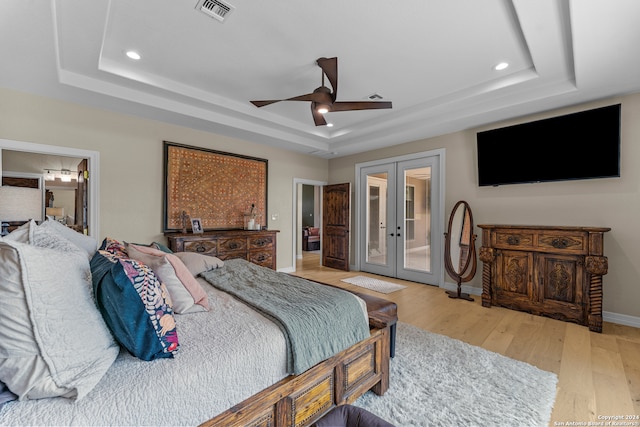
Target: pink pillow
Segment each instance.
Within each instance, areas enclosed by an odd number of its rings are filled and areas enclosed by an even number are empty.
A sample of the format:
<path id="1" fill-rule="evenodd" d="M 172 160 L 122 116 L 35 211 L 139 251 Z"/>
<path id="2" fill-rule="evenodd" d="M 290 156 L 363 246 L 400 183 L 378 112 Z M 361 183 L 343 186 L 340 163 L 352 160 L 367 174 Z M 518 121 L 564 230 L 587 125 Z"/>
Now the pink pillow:
<path id="1" fill-rule="evenodd" d="M 151 247 L 129 244 L 129 246 L 133 247 L 140 252 L 150 255 L 161 257 L 165 257 L 173 267 L 178 278 L 194 299 L 195 303 L 204 307 L 209 311 L 209 307 L 207 295 L 195 278 L 184 264 L 176 255 L 167 253 Z"/>

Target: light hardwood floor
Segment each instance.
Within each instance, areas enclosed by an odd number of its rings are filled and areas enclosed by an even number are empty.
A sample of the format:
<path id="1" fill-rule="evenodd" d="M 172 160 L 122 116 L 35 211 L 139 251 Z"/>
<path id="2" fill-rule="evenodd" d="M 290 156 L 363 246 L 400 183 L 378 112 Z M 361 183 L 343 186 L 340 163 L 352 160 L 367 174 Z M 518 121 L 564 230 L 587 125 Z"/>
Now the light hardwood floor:
<path id="1" fill-rule="evenodd" d="M 604 322 L 602 334 L 591 332 L 586 327 L 497 307 L 483 308 L 479 296 L 472 302 L 449 299 L 443 290 L 436 287 L 359 272 L 345 272 L 320 266 L 319 254 L 306 253 L 297 263 L 296 275 L 392 300 L 398 304 L 399 321 L 411 324 L 429 331 L 461 340 L 527 363 L 557 374 L 559 379 L 556 399 L 549 426 L 569 425 L 573 423 L 606 422 L 602 417 L 615 416 L 640 417 L 640 329 Z M 386 295 L 360 288 L 340 280 L 355 275 L 365 275 L 405 285 L 407 288 Z M 640 425 L 640 419 L 619 419 L 625 422 L 638 423 L 629 425 Z"/>

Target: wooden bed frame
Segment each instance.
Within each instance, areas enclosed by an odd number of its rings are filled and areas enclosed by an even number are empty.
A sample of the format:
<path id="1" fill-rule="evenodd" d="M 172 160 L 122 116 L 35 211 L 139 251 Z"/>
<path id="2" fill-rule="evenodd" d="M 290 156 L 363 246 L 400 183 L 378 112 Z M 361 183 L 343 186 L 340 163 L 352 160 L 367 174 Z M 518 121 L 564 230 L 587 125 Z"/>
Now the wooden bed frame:
<path id="1" fill-rule="evenodd" d="M 257 394 L 202 424 L 202 427 L 236 426 L 249 427 L 306 427 L 317 421 L 334 406 L 353 402 L 364 393 L 370 390 L 379 395 L 383 395 L 389 387 L 389 371 L 391 331 L 397 320 L 397 316 L 390 316 L 382 310 L 369 311 L 369 318 L 371 329 L 370 337 L 334 356 L 316 365 L 300 375 L 287 377 Z M 395 314 L 395 303 L 378 298 L 369 296 L 367 303 L 375 300 L 385 306 L 392 305 Z"/>

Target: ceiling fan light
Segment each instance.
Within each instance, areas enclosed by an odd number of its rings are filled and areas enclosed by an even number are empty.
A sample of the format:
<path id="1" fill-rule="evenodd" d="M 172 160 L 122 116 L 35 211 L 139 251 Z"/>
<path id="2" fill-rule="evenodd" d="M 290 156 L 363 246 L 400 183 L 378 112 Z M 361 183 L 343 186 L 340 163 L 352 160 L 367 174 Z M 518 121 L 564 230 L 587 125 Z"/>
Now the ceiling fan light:
<path id="1" fill-rule="evenodd" d="M 317 106 L 316 111 L 321 114 L 325 114 L 329 112 L 329 109 L 327 105 L 321 104 Z"/>

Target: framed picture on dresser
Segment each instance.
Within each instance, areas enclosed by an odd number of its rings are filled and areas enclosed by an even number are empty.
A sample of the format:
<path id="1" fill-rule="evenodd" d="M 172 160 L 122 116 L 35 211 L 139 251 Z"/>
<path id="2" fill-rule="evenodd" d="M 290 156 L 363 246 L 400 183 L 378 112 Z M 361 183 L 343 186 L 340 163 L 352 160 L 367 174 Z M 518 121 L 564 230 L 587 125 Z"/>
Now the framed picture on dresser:
<path id="1" fill-rule="evenodd" d="M 201 219 L 199 218 L 191 218 L 191 222 L 192 230 L 193 234 L 201 234 L 203 233 L 203 229 L 201 223 Z"/>
<path id="2" fill-rule="evenodd" d="M 163 227 L 165 233 L 180 232 L 183 228 L 184 213 L 190 217 L 200 219 L 200 232 L 209 230 L 240 229 L 244 228 L 244 215 L 251 211 L 266 214 L 267 210 L 267 192 L 268 160 L 260 158 L 225 152 L 164 141 L 164 202 Z"/>

